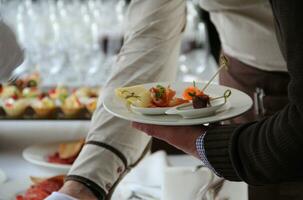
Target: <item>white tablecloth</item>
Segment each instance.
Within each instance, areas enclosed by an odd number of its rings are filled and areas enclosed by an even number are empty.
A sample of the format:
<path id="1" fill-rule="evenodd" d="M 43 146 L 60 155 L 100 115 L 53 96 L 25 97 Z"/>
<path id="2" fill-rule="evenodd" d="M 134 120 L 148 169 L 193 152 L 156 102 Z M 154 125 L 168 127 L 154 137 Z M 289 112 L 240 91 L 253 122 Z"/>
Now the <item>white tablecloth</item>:
<path id="1" fill-rule="evenodd" d="M 37 122 L 29 121 L 0 121 L 0 167 L 6 174 L 9 181 L 21 180 L 28 179 L 29 176 L 37 176 L 46 177 L 58 174 L 55 171 L 45 168 L 38 167 L 29 163 L 22 158 L 22 150 L 29 145 L 48 142 L 53 142 L 76 139 L 83 137 L 86 135 L 88 129 L 89 123 L 88 121 L 60 121 L 62 122 L 54 121 L 41 121 Z M 219 197 L 227 197 L 231 200 L 247 200 L 247 185 L 243 183 L 226 182 L 223 187 Z M 178 156 L 169 156 L 168 159 L 172 166 L 195 166 L 201 164 L 200 161 L 190 156 L 184 155 Z"/>

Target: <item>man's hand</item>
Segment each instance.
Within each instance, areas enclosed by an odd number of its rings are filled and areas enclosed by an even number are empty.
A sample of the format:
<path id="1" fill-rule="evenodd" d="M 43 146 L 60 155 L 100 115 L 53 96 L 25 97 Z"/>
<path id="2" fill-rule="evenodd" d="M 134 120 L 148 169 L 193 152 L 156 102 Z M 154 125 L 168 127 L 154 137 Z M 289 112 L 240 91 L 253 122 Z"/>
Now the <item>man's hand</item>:
<path id="1" fill-rule="evenodd" d="M 201 125 L 199 126 L 167 126 L 153 125 L 145 124 L 134 122 L 132 122 L 132 126 L 137 129 L 142 131 L 153 137 L 155 137 L 164 141 L 174 146 L 188 154 L 192 155 L 198 158 L 199 158 L 196 148 L 196 139 L 202 134 L 203 134 L 206 129 L 207 128 Z"/>
<path id="2" fill-rule="evenodd" d="M 65 183 L 61 189 L 58 192 L 69 195 L 77 199 L 93 200 L 97 200 L 97 198 L 95 196 L 86 186 L 79 182 L 70 180 L 70 181 L 65 182 Z"/>

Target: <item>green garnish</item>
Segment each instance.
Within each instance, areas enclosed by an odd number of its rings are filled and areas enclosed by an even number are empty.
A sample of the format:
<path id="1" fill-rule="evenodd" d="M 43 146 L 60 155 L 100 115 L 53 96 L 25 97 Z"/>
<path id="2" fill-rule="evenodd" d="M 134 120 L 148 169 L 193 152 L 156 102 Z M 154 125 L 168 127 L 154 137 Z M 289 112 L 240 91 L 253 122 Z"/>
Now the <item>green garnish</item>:
<path id="1" fill-rule="evenodd" d="M 64 102 L 68 96 L 67 94 L 59 94 L 59 97 L 58 97 L 61 102 Z"/>
<path id="2" fill-rule="evenodd" d="M 128 99 L 131 98 L 135 98 L 140 99 L 140 97 L 134 94 L 136 93 L 133 92 L 131 93 L 127 96 L 124 98 Z"/>
<path id="3" fill-rule="evenodd" d="M 160 92 L 156 92 L 155 95 L 157 99 L 162 97 L 162 94 Z"/>
<path id="4" fill-rule="evenodd" d="M 29 80 L 28 85 L 28 87 L 37 87 L 38 84 L 37 83 L 35 80 Z"/>
<path id="5" fill-rule="evenodd" d="M 138 98 L 136 99 L 140 100 L 140 96 L 135 95 L 135 93 L 133 92 L 130 93 L 129 91 L 125 90 L 121 91 L 122 94 L 127 93 L 129 94 L 126 96 L 125 95 L 125 99 L 134 98 Z"/>
<path id="6" fill-rule="evenodd" d="M 188 92 L 188 95 L 192 97 L 195 97 L 196 96 L 196 92 L 190 93 L 192 92 Z"/>
<path id="7" fill-rule="evenodd" d="M 165 93 L 165 87 L 164 87 L 161 85 L 157 85 L 156 88 L 160 90 L 157 92 L 156 92 L 155 96 L 156 94 L 156 98 L 162 98 Z"/>

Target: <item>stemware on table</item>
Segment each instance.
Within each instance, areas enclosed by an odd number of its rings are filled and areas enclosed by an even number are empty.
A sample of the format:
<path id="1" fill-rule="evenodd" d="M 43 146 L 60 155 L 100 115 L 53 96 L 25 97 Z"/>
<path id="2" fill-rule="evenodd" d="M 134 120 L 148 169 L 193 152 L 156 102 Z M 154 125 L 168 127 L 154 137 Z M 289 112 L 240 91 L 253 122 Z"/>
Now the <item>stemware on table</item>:
<path id="1" fill-rule="evenodd" d="M 21 75 L 35 71 L 39 71 L 42 77 L 43 84 L 48 86 L 53 85 L 62 84 L 78 86 L 81 85 L 98 85 L 104 82 L 107 77 L 115 60 L 115 57 L 122 43 L 123 33 L 123 23 L 125 16 L 127 5 L 124 0 L 37 0 L 1 0 L 0 13 L 3 18 L 16 32 L 20 42 L 25 51 L 26 58 L 24 63 L 15 70 L 15 75 Z M 187 28 L 184 36 L 187 46 L 194 43 L 196 47 L 187 49 L 181 53 L 178 80 L 188 81 L 190 80 L 199 79 L 215 66 L 213 62 L 209 62 L 210 58 L 207 38 L 205 32 L 204 24 L 199 20 L 199 16 L 197 10 L 197 0 L 187 1 L 188 11 Z"/>

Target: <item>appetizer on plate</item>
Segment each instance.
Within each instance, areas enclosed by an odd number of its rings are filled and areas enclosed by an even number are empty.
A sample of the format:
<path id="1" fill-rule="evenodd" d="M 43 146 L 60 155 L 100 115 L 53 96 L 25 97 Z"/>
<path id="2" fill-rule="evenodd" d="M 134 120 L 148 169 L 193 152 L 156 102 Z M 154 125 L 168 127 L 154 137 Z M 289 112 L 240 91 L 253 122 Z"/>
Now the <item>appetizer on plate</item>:
<path id="1" fill-rule="evenodd" d="M 98 95 L 98 90 L 94 88 L 86 87 L 81 87 L 75 90 L 74 89 L 73 95 L 75 95 L 79 100 L 82 104 L 84 104 L 89 112 L 90 113 L 92 114 L 96 108 L 97 99 Z"/>
<path id="2" fill-rule="evenodd" d="M 121 88 L 116 89 L 116 95 L 121 99 L 135 112 L 146 115 L 161 115 L 165 114 L 170 115 L 180 115 L 184 118 L 196 118 L 208 116 L 213 114 L 227 102 L 227 98 L 231 95 L 231 91 L 229 90 L 226 91 L 223 96 L 219 97 L 212 97 L 204 92 L 198 88 L 194 82 L 193 86 L 186 88 L 183 92 L 183 98 L 179 98 L 175 97 L 177 93 L 169 87 L 165 87 L 161 85 L 156 85 L 155 87 L 151 87 L 148 91 L 143 85 Z"/>
<path id="3" fill-rule="evenodd" d="M 126 104 L 129 107 L 135 112 L 147 115 L 177 114 L 181 115 L 185 118 L 191 118 L 204 117 L 212 114 L 226 103 L 227 98 L 231 95 L 231 91 L 229 90 L 226 91 L 223 96 L 219 97 L 212 97 L 204 92 L 206 88 L 205 86 L 203 90 L 199 89 L 194 82 L 193 86 L 186 88 L 183 92 L 183 98 L 176 97 L 176 92 L 169 86 L 165 87 L 159 84 L 154 87 L 151 87 L 148 91 L 144 86 L 140 85 L 131 87 L 118 88 L 115 92 L 117 97 L 123 100 Z"/>
<path id="4" fill-rule="evenodd" d="M 38 97 L 41 93 L 41 91 L 36 87 L 27 87 L 23 89 L 22 92 L 22 96 L 25 98 L 34 98 Z"/>
<path id="5" fill-rule="evenodd" d="M 72 95 L 67 98 L 66 98 L 61 106 L 61 108 L 66 118 L 67 117 L 72 118 L 79 117 L 79 116 L 85 107 L 80 101 L 78 97 L 74 95 Z"/>
<path id="6" fill-rule="evenodd" d="M 252 101 L 250 97 L 246 94 L 236 89 L 216 84 L 210 84 L 208 88 L 204 91 L 211 97 L 210 103 L 214 103 L 212 101 L 214 97 L 218 97 L 225 93 L 226 89 L 232 91 L 232 94 L 224 106 L 217 110 L 212 114 L 207 116 L 190 118 L 185 118 L 179 115 L 169 115 L 165 114 L 153 115 L 143 115 L 140 113 L 133 111 L 132 104 L 130 107 L 131 110 L 128 110 L 124 103 L 116 96 L 114 92 L 110 94 L 105 95 L 103 99 L 103 103 L 104 109 L 114 116 L 125 120 L 148 124 L 171 126 L 197 125 L 216 122 L 225 120 L 239 115 L 245 112 L 252 107 Z M 192 83 L 184 82 L 161 82 L 157 84 L 165 85 L 170 85 L 176 92 L 176 97 L 182 97 L 183 91 L 188 87 L 192 86 Z M 191 102 L 189 103 L 182 104 L 179 106 L 184 106 L 190 104 L 188 107 L 191 111 L 200 111 L 200 109 L 194 109 Z M 141 85 L 146 88 L 150 88 L 155 87 L 157 83 L 146 83 Z M 203 89 L 206 85 L 205 82 L 198 82 L 196 86 Z M 219 104 L 224 103 L 224 99 L 217 99 Z M 160 109 L 162 108 L 145 108 L 151 110 Z M 208 108 L 213 108 L 215 104 Z M 206 110 L 203 107 L 202 110 Z M 176 107 L 172 107 L 171 109 Z"/>
<path id="7" fill-rule="evenodd" d="M 123 102 L 125 102 L 127 106 L 133 105 L 139 107 L 143 107 L 147 108 L 152 106 L 152 100 L 150 92 L 145 87 L 141 85 L 137 85 L 137 86 L 126 87 L 122 88 L 117 88 L 115 91 L 116 96 L 120 98 Z"/>
<path id="8" fill-rule="evenodd" d="M 231 90 L 227 90 L 225 91 L 223 96 L 217 97 L 211 97 L 211 95 L 206 94 L 201 90 L 197 87 L 196 86 L 195 81 L 193 85 L 185 89 L 183 93 L 183 98 L 190 101 L 190 103 L 177 106 L 166 111 L 165 113 L 169 115 L 180 115 L 184 118 L 190 119 L 191 118 L 197 118 L 204 117 L 212 115 L 227 103 L 227 99 L 229 98 L 231 94 Z"/>
<path id="9" fill-rule="evenodd" d="M 91 89 L 88 87 L 81 87 L 77 89 L 72 93 L 79 98 L 82 97 L 90 97 L 92 93 Z"/>
<path id="10" fill-rule="evenodd" d="M 156 87 L 153 87 L 149 90 L 151 95 L 152 103 L 152 107 L 172 107 L 180 105 L 186 103 L 188 103 L 188 100 L 180 98 L 175 97 L 176 93 L 175 91 L 170 88 L 170 86 L 166 87 L 165 87 L 161 85 L 157 85 Z"/>
<path id="11" fill-rule="evenodd" d="M 226 104 L 227 97 L 228 98 L 231 94 L 231 90 L 225 91 L 224 95 L 221 97 L 212 98 L 208 95 L 205 92 L 208 87 L 215 78 L 219 73 L 221 70 L 226 69 L 227 71 L 229 62 L 228 60 L 225 56 L 221 56 L 220 59 L 220 66 L 215 74 L 211 77 L 206 85 L 201 89 L 197 88 L 195 82 L 193 82 L 193 86 L 191 86 L 185 89 L 183 93 L 183 98 L 188 100 L 192 100 L 192 104 L 194 109 L 200 109 L 212 106 L 210 101 L 213 100 L 217 99 L 224 98 Z"/>
<path id="12" fill-rule="evenodd" d="M 195 82 L 193 82 L 193 86 L 191 86 L 185 89 L 183 93 L 183 98 L 188 100 L 191 101 L 194 109 L 204 108 L 208 106 L 210 106 L 210 96 L 206 94 L 201 90 L 197 87 L 196 86 Z"/>
<path id="13" fill-rule="evenodd" d="M 42 96 L 38 98 L 32 102 L 31 106 L 35 112 L 36 116 L 40 118 L 50 117 L 55 113 L 56 109 L 56 105 L 54 101 L 55 100 L 53 100 L 47 96 L 43 96 L 42 94 Z"/>
<path id="14" fill-rule="evenodd" d="M 193 102 L 193 108 L 202 108 L 206 107 L 211 104 L 210 103 L 209 101 L 210 99 L 208 95 L 207 95 L 197 87 L 196 86 L 195 82 L 194 81 L 193 85 L 185 89 L 183 93 L 183 98 L 185 99 Z"/>
<path id="15" fill-rule="evenodd" d="M 99 98 L 93 97 L 89 99 L 87 105 L 86 103 L 86 107 L 89 112 L 89 113 L 93 114 L 92 113 L 96 110 L 98 99 Z"/>
<path id="16" fill-rule="evenodd" d="M 143 86 L 142 85 L 138 85 L 138 86 L 119 88 L 115 91 L 117 97 L 118 97 L 123 101 L 129 106 L 130 105 L 137 107 L 148 108 L 164 108 L 176 106 L 188 102 L 188 100 L 183 100 L 185 99 L 175 97 L 176 93 L 176 92 L 169 87 L 170 86 L 165 87 L 161 85 L 157 85 L 153 87 L 148 90 Z"/>
<path id="17" fill-rule="evenodd" d="M 191 86 L 185 89 L 183 93 L 183 98 L 192 102 L 192 107 L 195 109 L 199 109 L 209 107 L 213 106 L 212 105 L 211 101 L 213 101 L 219 99 L 224 99 L 225 103 L 227 99 L 231 94 L 231 90 L 227 90 L 225 91 L 223 96 L 217 97 L 212 97 L 204 92 L 205 90 L 207 88 L 204 88 L 204 90 L 201 90 L 197 87 L 196 86 L 195 82 L 193 82 L 193 86 Z"/>
<path id="18" fill-rule="evenodd" d="M 8 117 L 16 118 L 22 116 L 26 109 L 29 105 L 29 104 L 28 100 L 24 99 L 12 98 L 8 98 L 10 99 L 5 100 L 3 104 L 3 108 Z"/>
<path id="19" fill-rule="evenodd" d="M 18 118 L 35 119 L 39 118 L 66 119 L 73 118 L 90 119 L 92 113 L 95 111 L 100 88 L 96 87 L 83 86 L 78 88 L 68 88 L 62 85 L 57 85 L 56 87 L 48 88 L 40 88 L 40 74 L 35 72 L 28 75 L 24 75 L 15 80 L 10 79 L 9 83 L 1 84 L 0 82 L 0 118 Z M 29 109 L 25 109 L 29 106 Z"/>
<path id="20" fill-rule="evenodd" d="M 60 176 L 56 176 L 48 178 L 30 177 L 32 184 L 26 191 L 24 195 L 18 195 L 16 196 L 16 200 L 43 200 L 49 196 L 52 192 L 56 192 L 57 191 L 63 186 L 64 182 L 64 175 L 58 175 Z"/>
<path id="21" fill-rule="evenodd" d="M 21 92 L 20 91 L 16 86 L 12 85 L 4 85 L 0 84 L 0 96 L 2 99 L 13 98 L 19 98 L 21 96 Z"/>
<path id="22" fill-rule="evenodd" d="M 49 90 L 48 93 L 51 99 L 55 100 L 59 100 L 60 102 L 64 102 L 64 100 L 68 97 L 69 93 L 67 88 L 63 86 L 56 86 L 58 87 Z"/>
<path id="23" fill-rule="evenodd" d="M 73 164 L 73 163 L 77 157 L 81 150 L 86 140 L 82 139 L 81 140 L 73 142 L 64 143 L 60 144 L 57 151 L 53 154 L 48 156 L 48 162 L 52 163 L 65 164 Z"/>
<path id="24" fill-rule="evenodd" d="M 15 86 L 20 90 L 22 90 L 27 87 L 38 87 L 40 83 L 40 74 L 36 72 L 31 74 L 23 76 L 22 77 L 15 80 L 11 83 L 10 84 Z"/>

